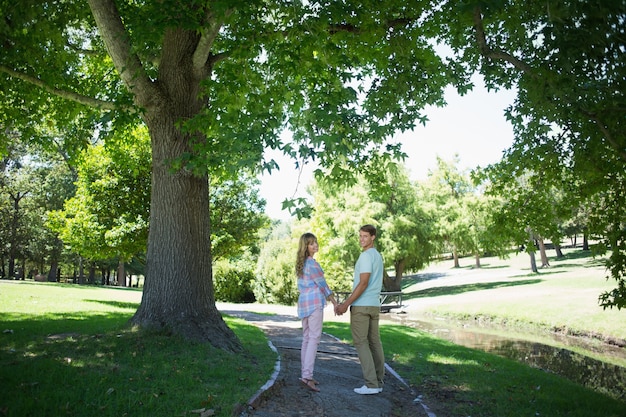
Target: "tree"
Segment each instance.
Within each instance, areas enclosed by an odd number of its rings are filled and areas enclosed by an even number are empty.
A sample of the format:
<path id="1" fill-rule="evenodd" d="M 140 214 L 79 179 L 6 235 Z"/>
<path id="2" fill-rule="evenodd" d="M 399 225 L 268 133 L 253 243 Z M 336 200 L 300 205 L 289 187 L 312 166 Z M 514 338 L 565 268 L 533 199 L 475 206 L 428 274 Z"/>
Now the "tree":
<path id="1" fill-rule="evenodd" d="M 385 273 L 383 284 L 387 291 L 399 291 L 402 287 L 402 278 L 407 271 L 415 271 L 424 267 L 429 261 L 433 252 L 431 240 L 434 221 L 422 207 L 422 203 L 418 200 L 416 187 L 411 182 L 405 169 L 395 163 L 382 163 L 376 155 L 372 155 L 369 161 L 363 165 L 363 173 L 370 171 L 371 175 L 361 175 L 355 185 L 341 189 L 330 187 L 322 181 L 313 187 L 314 209 L 310 224 L 311 229 L 317 231 L 318 238 L 323 244 L 320 249 L 319 257 L 329 281 L 335 288 L 349 287 L 354 266 L 360 252 L 356 236 L 361 225 L 369 223 L 374 224 L 378 229 L 376 245 L 382 255 L 387 268 L 393 268 L 395 273 L 392 278 Z"/>
<path id="2" fill-rule="evenodd" d="M 4 259 L 8 264 L 8 275 L 14 279 L 19 271 L 19 277 L 23 279 L 28 275 L 34 273 L 43 275 L 48 266 L 48 281 L 58 280 L 58 269 L 63 249 L 62 244 L 57 235 L 45 227 L 47 211 L 62 207 L 64 200 L 73 194 L 73 173 L 58 155 L 49 153 L 37 146 L 28 146 L 22 143 L 14 142 L 3 159 L 1 165 L 3 169 L 0 173 L 0 198 L 2 202 L 0 206 L 0 239 L 2 250 L 2 276 L 5 276 Z M 18 272 L 16 268 L 21 259 L 22 265 Z"/>
<path id="3" fill-rule="evenodd" d="M 47 266 L 47 280 L 51 282 L 59 281 L 61 266 L 65 264 L 64 246 L 57 233 L 46 226 L 50 211 L 62 208 L 64 201 L 74 195 L 75 191 L 74 181 L 76 175 L 59 155 L 51 155 L 47 152 L 29 154 L 30 161 L 36 168 L 31 182 L 34 186 L 34 191 L 28 205 L 30 216 L 29 222 L 31 231 L 28 248 L 29 256 L 36 265 L 41 274 L 44 274 Z"/>
<path id="4" fill-rule="evenodd" d="M 446 161 L 437 157 L 437 169 L 430 172 L 428 178 L 420 184 L 421 198 L 432 215 L 436 220 L 435 232 L 431 240 L 437 243 L 439 253 L 451 251 L 455 268 L 460 267 L 459 257 L 471 253 L 474 257 L 474 264 L 476 268 L 481 268 L 480 259 L 485 253 L 497 256 L 504 257 L 509 254 L 511 241 L 509 234 L 499 232 L 493 218 L 498 214 L 500 207 L 500 199 L 484 193 L 485 184 L 483 182 L 482 170 L 478 168 L 471 173 L 458 169 L 458 155 L 452 161 Z"/>
<path id="5" fill-rule="evenodd" d="M 212 185 L 210 195 L 211 243 L 212 257 L 214 261 L 224 258 L 233 258 L 239 256 L 243 250 L 251 251 L 258 255 L 258 234 L 259 230 L 269 225 L 269 218 L 264 214 L 265 200 L 261 199 L 257 187 L 261 181 L 251 178 L 242 178 L 235 180 L 228 180 Z"/>
<path id="6" fill-rule="evenodd" d="M 149 138 L 143 129 L 115 138 L 116 146 L 95 145 L 85 150 L 77 167 L 76 195 L 66 201 L 65 209 L 50 212 L 49 225 L 60 234 L 65 244 L 84 259 L 99 262 L 118 262 L 118 285 L 125 285 L 125 263 L 146 253 L 150 204 L 150 169 L 151 163 Z M 258 238 L 256 232 L 269 221 L 263 213 L 264 202 L 255 188 L 259 180 L 249 179 L 228 180 L 211 186 L 210 215 L 212 228 L 211 239 L 213 261 L 238 256 L 244 248 L 253 249 Z"/>
<path id="7" fill-rule="evenodd" d="M 626 257 L 622 251 L 626 242 L 623 210 L 613 209 L 626 205 L 626 126 L 626 55 L 624 50 L 626 2 L 613 0 L 538 2 L 491 1 L 473 0 L 464 2 L 444 2 L 440 12 L 447 17 L 448 30 L 440 34 L 469 68 L 481 71 L 489 88 L 517 87 L 518 98 L 506 114 L 515 128 L 515 142 L 507 154 L 512 168 L 507 175 L 515 177 L 516 171 L 529 170 L 541 175 L 543 183 L 560 181 L 562 171 L 576 173 L 577 196 L 583 200 L 593 201 L 598 210 L 593 217 L 590 232 L 598 235 L 604 242 L 604 247 L 612 249 L 608 264 L 610 275 L 617 283 L 617 288 L 601 296 L 599 303 L 605 307 L 626 307 Z"/>
<path id="8" fill-rule="evenodd" d="M 341 181 L 393 132 L 412 127 L 426 104 L 442 105 L 442 90 L 452 78 L 462 89 L 465 85 L 462 68 L 448 64 L 436 55 L 430 38 L 437 33 L 437 22 L 422 19 L 434 7 L 428 2 L 411 4 L 398 0 L 355 4 L 306 2 L 220 1 L 202 3 L 181 1 L 135 2 L 88 0 L 88 10 L 81 1 L 30 1 L 3 5 L 0 103 L 0 125 L 37 140 L 47 140 L 39 132 L 40 123 L 48 123 L 67 134 L 66 146 L 79 148 L 96 133 L 105 140 L 110 130 L 132 123 L 145 123 L 151 137 L 152 165 L 152 188 L 145 288 L 141 304 L 131 322 L 144 327 L 165 329 L 233 351 L 242 348 L 215 307 L 211 277 L 210 228 L 208 210 L 208 176 L 233 176 L 241 169 L 275 169 L 275 162 L 261 160 L 264 147 L 280 149 L 295 158 L 316 159 L 322 167 L 329 167 L 332 177 Z M 279 132 L 287 126 L 295 134 L 293 143 L 279 143 Z M 389 157 L 400 152 L 396 145 L 386 143 Z"/>
<path id="9" fill-rule="evenodd" d="M 426 201 L 431 204 L 437 220 L 436 231 L 435 235 L 444 243 L 445 249 L 451 251 L 454 261 L 454 267 L 459 268 L 459 257 L 473 249 L 473 243 L 470 225 L 471 219 L 465 203 L 467 197 L 474 191 L 468 174 L 458 170 L 457 166 L 459 161 L 458 154 L 453 161 L 446 161 L 437 157 L 437 169 L 429 173 L 428 180 L 422 184 L 422 190 Z"/>
<path id="10" fill-rule="evenodd" d="M 110 139 L 117 146 L 94 145 L 84 151 L 77 167 L 76 194 L 65 202 L 63 209 L 50 211 L 48 225 L 59 234 L 62 240 L 71 250 L 82 258 L 94 262 L 118 262 L 118 285 L 125 286 L 126 282 L 125 262 L 140 254 L 145 253 L 147 244 L 150 191 L 150 156 L 149 139 L 145 130 L 139 129 Z"/>

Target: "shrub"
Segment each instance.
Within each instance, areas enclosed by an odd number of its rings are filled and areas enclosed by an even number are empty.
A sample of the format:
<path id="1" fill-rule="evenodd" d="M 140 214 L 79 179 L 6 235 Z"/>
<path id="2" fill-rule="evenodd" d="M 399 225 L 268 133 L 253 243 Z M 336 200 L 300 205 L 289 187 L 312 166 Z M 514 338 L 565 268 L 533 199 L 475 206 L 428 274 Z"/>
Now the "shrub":
<path id="1" fill-rule="evenodd" d="M 298 300 L 297 281 L 295 275 L 295 254 L 297 247 L 297 241 L 294 246 L 294 239 L 289 239 L 279 240 L 269 240 L 263 247 L 259 259 L 259 264 L 254 285 L 254 295 L 259 302 L 270 304 L 275 304 L 294 305 Z"/>
<path id="2" fill-rule="evenodd" d="M 214 280 L 214 291 L 216 300 L 219 301 L 237 303 L 248 303 L 256 301 L 252 286 L 255 276 L 251 266 L 245 265 L 242 262 L 232 263 L 225 261 L 221 261 L 216 263 L 213 270 Z"/>

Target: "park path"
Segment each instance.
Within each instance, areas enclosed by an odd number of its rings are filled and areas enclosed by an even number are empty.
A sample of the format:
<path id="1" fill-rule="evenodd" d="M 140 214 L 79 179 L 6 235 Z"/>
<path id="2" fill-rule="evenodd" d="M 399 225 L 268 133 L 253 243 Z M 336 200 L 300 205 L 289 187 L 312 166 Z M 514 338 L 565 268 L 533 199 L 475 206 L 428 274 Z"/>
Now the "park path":
<path id="1" fill-rule="evenodd" d="M 364 384 L 356 352 L 352 346 L 345 344 L 328 334 L 324 334 L 318 349 L 315 371 L 315 377 L 320 383 L 320 392 L 309 391 L 299 380 L 300 368 L 301 325 L 295 314 L 295 307 L 238 305 L 217 304 L 222 313 L 241 318 L 246 320 L 262 329 L 277 352 L 279 358 L 274 375 L 249 401 L 248 408 L 241 413 L 240 417 L 417 417 L 437 417 L 428 411 L 428 407 L 415 400 L 417 395 L 395 372 L 392 368 L 388 367 L 383 393 L 374 395 L 361 395 L 354 393 L 353 389 Z M 273 309 L 274 315 L 261 314 L 251 311 L 246 311 L 245 307 L 254 308 L 267 313 L 269 308 Z"/>

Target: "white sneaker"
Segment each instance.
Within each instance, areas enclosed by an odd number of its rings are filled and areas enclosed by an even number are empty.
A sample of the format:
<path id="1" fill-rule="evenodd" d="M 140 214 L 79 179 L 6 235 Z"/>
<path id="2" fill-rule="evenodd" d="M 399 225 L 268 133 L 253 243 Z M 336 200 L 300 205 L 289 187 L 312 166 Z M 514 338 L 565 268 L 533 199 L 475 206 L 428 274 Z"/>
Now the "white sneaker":
<path id="1" fill-rule="evenodd" d="M 382 388 L 370 388 L 365 385 L 363 385 L 363 386 L 359 388 L 355 388 L 354 391 L 355 393 L 364 395 L 375 394 L 382 392 Z"/>

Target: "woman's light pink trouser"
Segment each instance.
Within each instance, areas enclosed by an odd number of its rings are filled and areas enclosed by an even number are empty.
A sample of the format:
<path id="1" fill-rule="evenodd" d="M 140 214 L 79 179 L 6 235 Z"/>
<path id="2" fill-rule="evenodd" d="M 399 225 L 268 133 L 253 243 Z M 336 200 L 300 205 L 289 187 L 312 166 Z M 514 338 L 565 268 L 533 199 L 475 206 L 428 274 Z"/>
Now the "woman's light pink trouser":
<path id="1" fill-rule="evenodd" d="M 303 335 L 301 349 L 301 376 L 305 379 L 312 379 L 317 350 L 321 337 L 323 322 L 323 308 L 320 306 L 309 316 L 302 319 Z"/>

